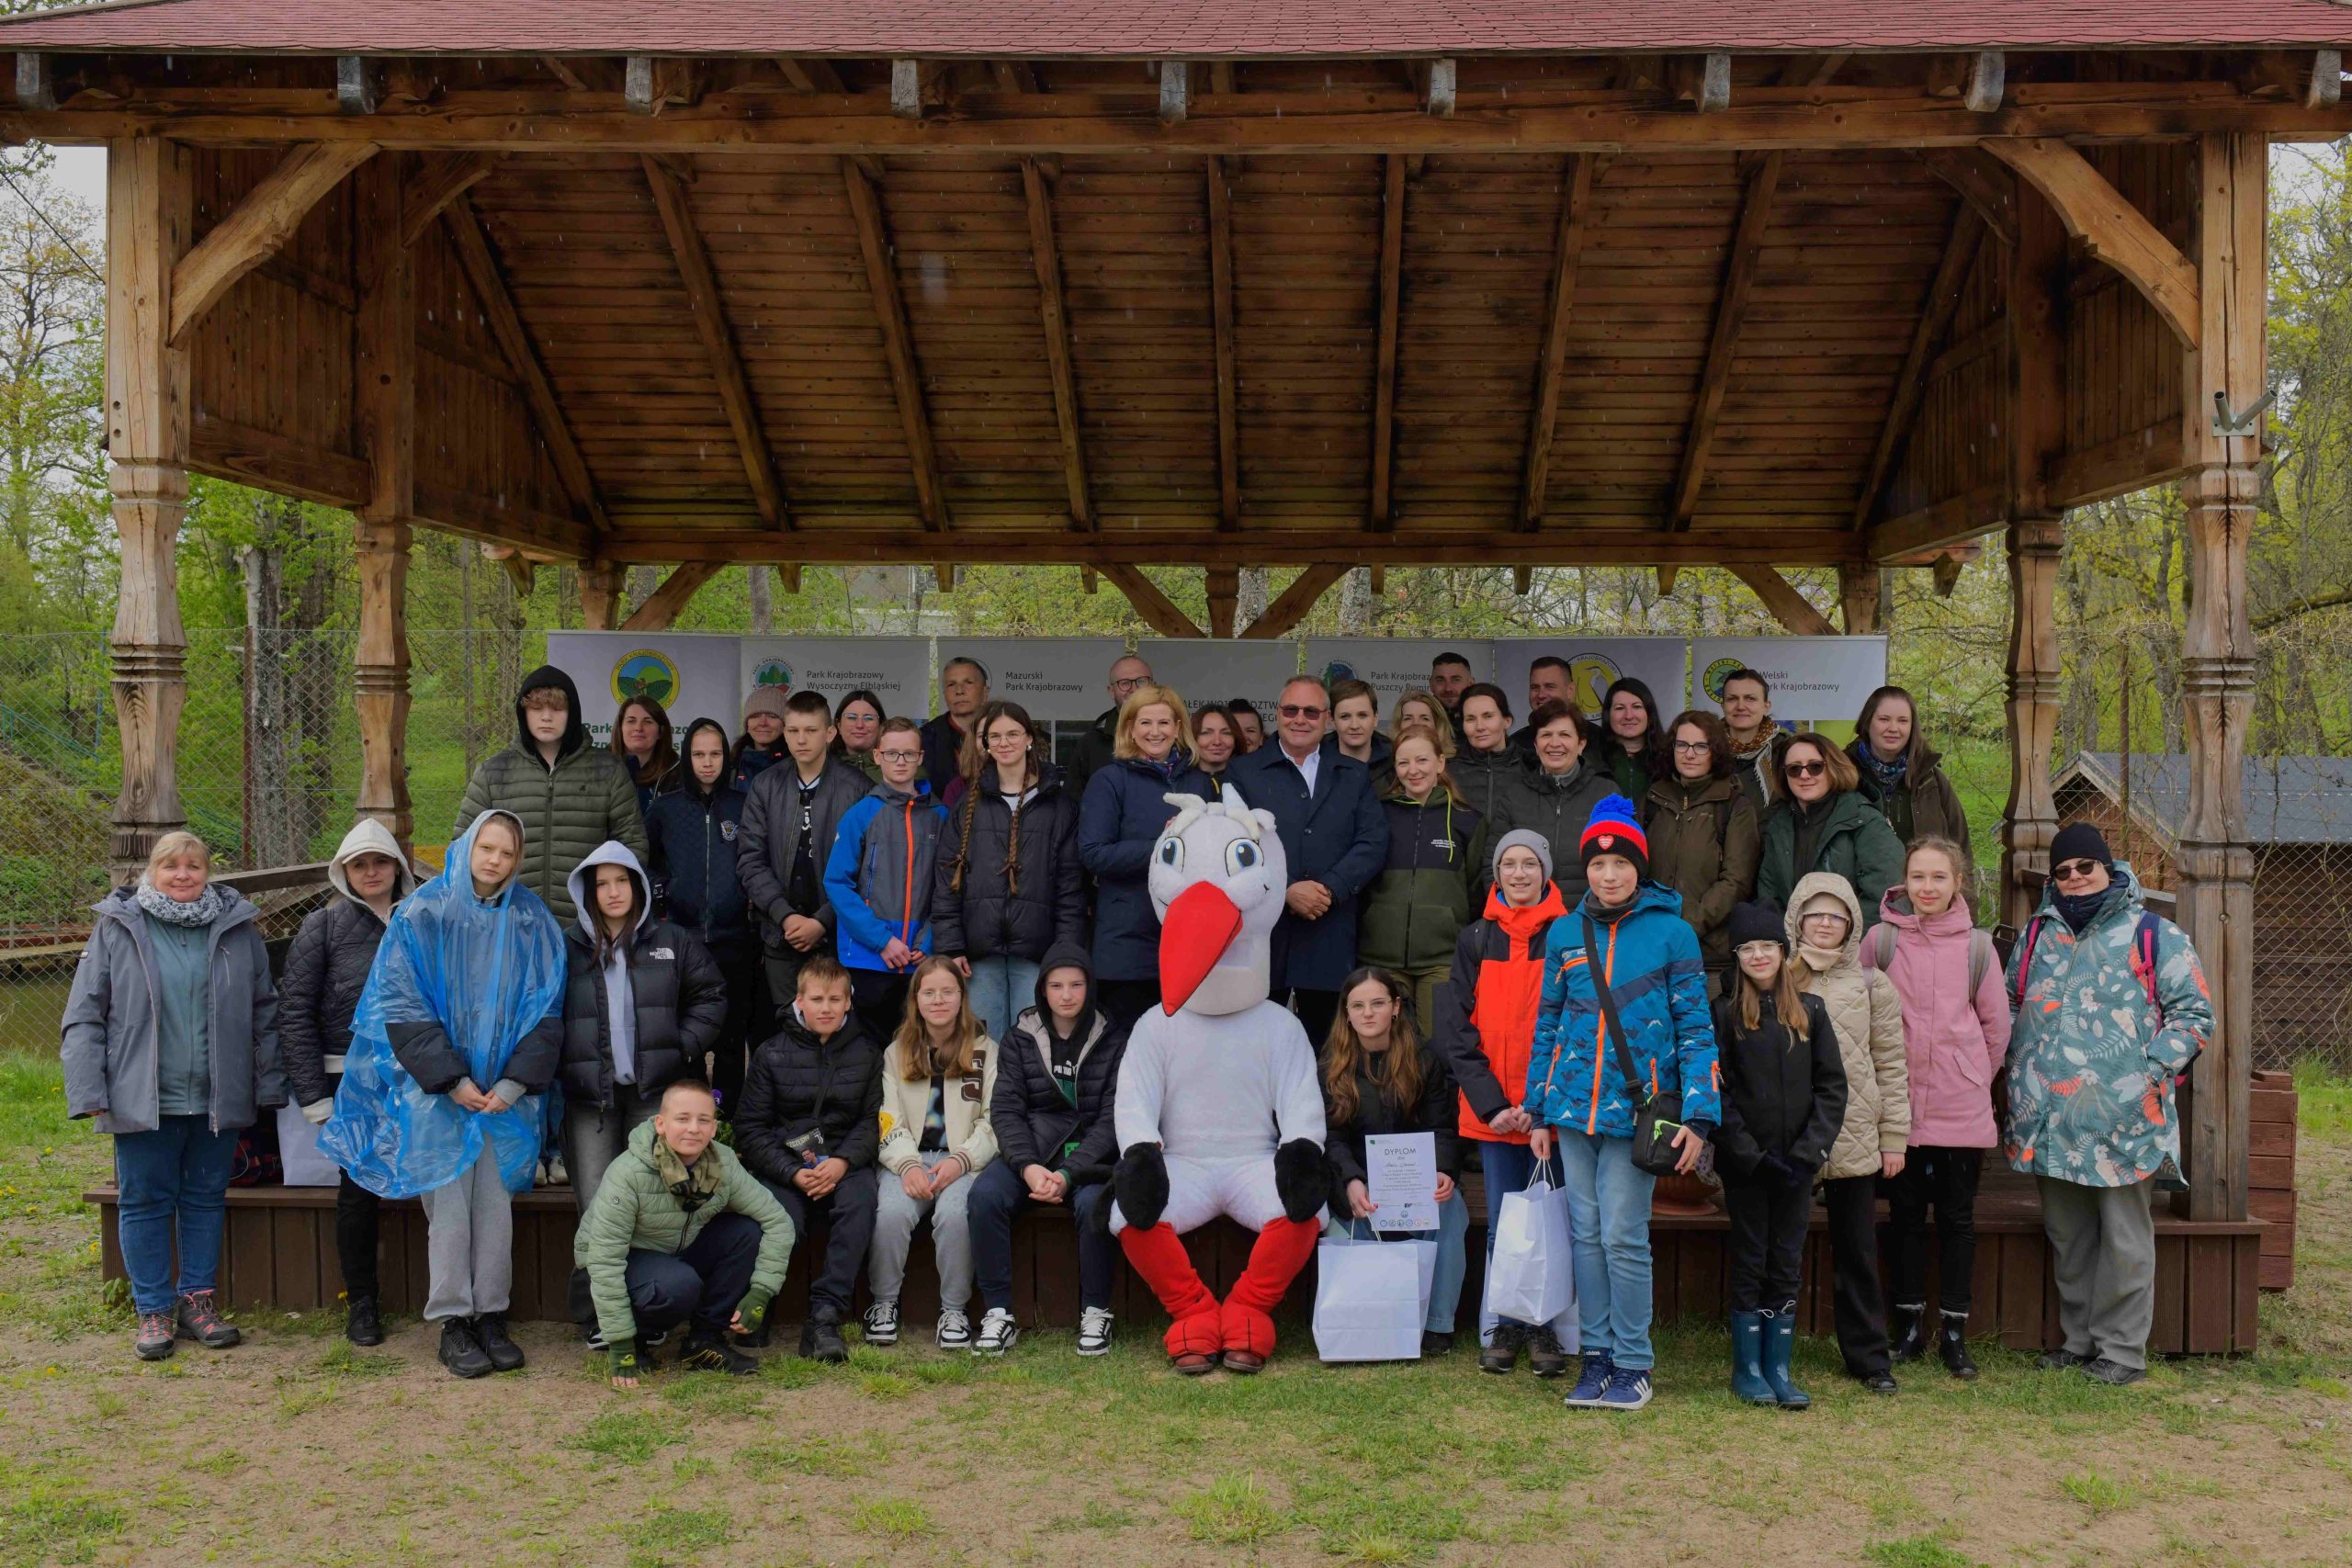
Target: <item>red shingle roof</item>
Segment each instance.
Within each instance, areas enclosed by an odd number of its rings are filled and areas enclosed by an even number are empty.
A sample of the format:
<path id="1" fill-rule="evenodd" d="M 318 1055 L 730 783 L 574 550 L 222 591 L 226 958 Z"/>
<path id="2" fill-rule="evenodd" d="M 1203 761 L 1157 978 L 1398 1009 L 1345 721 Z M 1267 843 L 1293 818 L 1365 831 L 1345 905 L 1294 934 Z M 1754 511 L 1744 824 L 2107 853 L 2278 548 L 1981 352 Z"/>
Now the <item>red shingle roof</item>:
<path id="1" fill-rule="evenodd" d="M 418 54 L 738 54 L 1178 58 L 1414 56 L 1602 51 L 1796 51 L 2295 46 L 2352 44 L 2352 7 L 2328 0 L 118 0 L 0 21 L 0 48 L 86 51 Z"/>

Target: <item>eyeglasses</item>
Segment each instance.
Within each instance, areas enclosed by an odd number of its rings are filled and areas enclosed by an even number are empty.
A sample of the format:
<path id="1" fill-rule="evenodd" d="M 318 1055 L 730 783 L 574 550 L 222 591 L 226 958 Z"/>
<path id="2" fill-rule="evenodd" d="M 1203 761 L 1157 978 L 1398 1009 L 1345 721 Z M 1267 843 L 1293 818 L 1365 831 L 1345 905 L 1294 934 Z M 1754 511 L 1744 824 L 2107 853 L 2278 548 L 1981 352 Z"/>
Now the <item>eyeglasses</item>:
<path id="1" fill-rule="evenodd" d="M 1809 778 L 1824 774 L 1828 767 L 1826 763 L 1818 760 L 1808 761 L 1791 761 L 1784 766 L 1784 774 L 1791 778 Z"/>
<path id="2" fill-rule="evenodd" d="M 1712 743 L 1704 739 L 1694 741 L 1678 739 L 1673 742 L 1673 749 L 1679 753 L 1688 755 L 1701 755 L 1709 753 L 1712 750 Z"/>
<path id="3" fill-rule="evenodd" d="M 1123 694 L 1130 694 L 1137 687 L 1148 682 L 1150 677 L 1125 677 L 1114 679 L 1110 683 L 1113 690 Z"/>
<path id="4" fill-rule="evenodd" d="M 2052 872 L 2053 878 L 2062 881 L 2089 878 L 2103 863 L 2088 858 L 2075 858 L 2053 865 Z"/>
<path id="5" fill-rule="evenodd" d="M 878 760 L 888 761 L 918 761 L 922 759 L 920 750 L 891 749 L 889 750 L 877 750 L 875 754 Z"/>
<path id="6" fill-rule="evenodd" d="M 1322 706 L 1303 705 L 1283 704 L 1278 706 L 1280 716 L 1286 718 L 1318 718 L 1324 716 L 1328 710 Z"/>

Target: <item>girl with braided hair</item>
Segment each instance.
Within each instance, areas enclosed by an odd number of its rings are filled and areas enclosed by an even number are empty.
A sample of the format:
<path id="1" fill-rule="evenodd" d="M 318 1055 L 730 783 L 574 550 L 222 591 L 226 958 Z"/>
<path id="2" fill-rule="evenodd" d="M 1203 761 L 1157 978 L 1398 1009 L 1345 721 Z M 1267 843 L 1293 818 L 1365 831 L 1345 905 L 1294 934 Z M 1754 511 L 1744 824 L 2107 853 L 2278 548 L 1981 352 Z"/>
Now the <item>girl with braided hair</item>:
<path id="1" fill-rule="evenodd" d="M 1078 840 L 1079 800 L 1066 790 L 1025 710 L 1016 703 L 994 701 L 985 706 L 964 750 L 960 782 L 935 867 L 932 901 L 934 949 L 969 980 L 971 1005 L 991 1038 L 1002 1039 L 1036 988 L 1040 961 L 1055 943 L 1084 941 L 1085 897 Z"/>

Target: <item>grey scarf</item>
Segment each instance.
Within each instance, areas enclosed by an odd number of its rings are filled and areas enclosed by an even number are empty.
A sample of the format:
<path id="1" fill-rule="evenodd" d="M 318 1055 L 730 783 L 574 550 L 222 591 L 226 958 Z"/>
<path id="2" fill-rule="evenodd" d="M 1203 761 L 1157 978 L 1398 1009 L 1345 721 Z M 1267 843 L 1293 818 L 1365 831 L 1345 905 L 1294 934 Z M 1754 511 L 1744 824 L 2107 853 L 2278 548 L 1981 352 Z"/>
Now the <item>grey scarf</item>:
<path id="1" fill-rule="evenodd" d="M 143 874 L 133 893 L 134 899 L 145 913 L 164 923 L 187 928 L 197 928 L 209 925 L 227 910 L 228 901 L 219 885 L 209 882 L 198 898 L 185 902 L 175 900 L 157 889 Z"/>

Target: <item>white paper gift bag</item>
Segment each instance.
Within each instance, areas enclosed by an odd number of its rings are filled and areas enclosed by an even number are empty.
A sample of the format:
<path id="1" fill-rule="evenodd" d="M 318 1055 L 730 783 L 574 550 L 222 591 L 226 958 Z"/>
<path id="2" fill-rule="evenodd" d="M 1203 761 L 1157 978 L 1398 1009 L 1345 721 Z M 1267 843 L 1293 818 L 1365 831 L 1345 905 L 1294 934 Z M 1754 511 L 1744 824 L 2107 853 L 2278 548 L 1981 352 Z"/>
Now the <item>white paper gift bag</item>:
<path id="1" fill-rule="evenodd" d="M 1318 1356 L 1324 1362 L 1419 1359 L 1435 1244 L 1328 1237 L 1318 1244 L 1317 1292 L 1312 1328 Z"/>
<path id="2" fill-rule="evenodd" d="M 1503 1196 L 1494 1228 L 1494 1245 L 1487 1273 L 1486 1306 L 1495 1315 L 1526 1324 L 1548 1325 L 1566 1312 L 1573 1301 L 1573 1266 L 1566 1193 L 1539 1176 L 1524 1190 Z"/>

